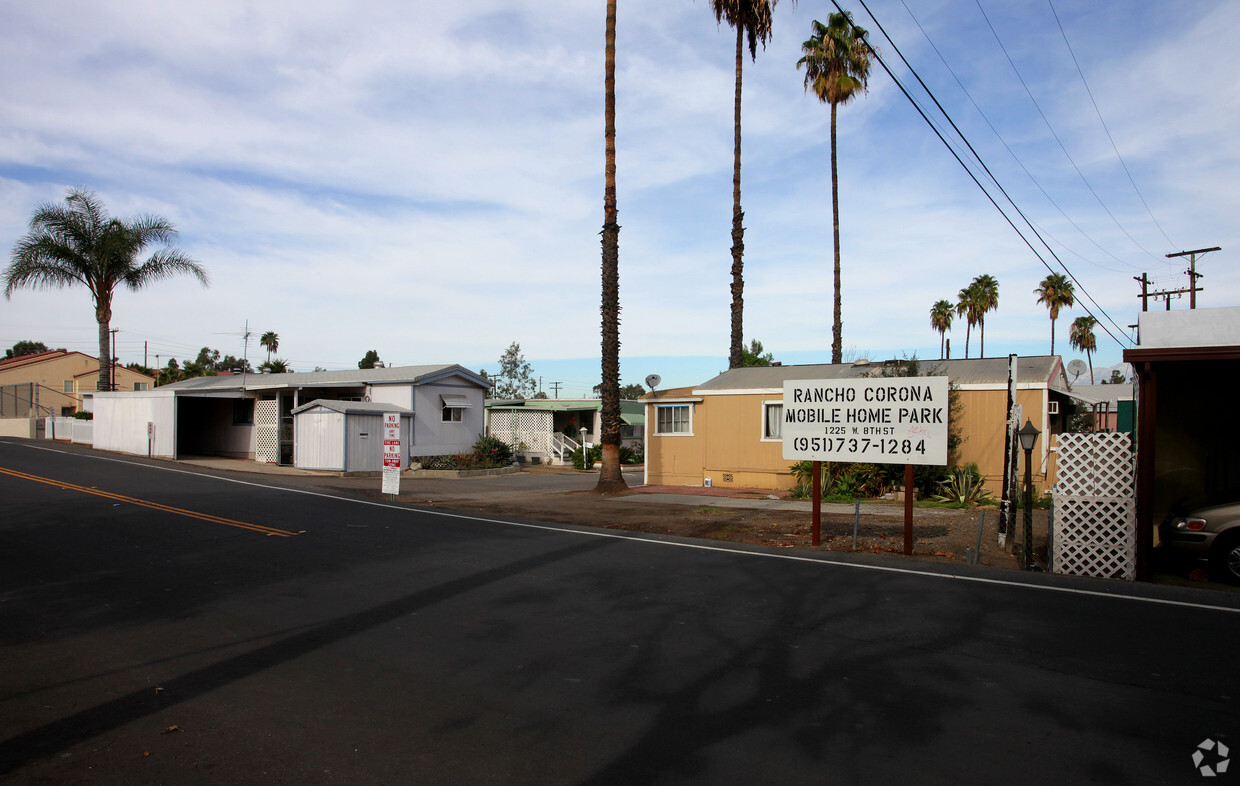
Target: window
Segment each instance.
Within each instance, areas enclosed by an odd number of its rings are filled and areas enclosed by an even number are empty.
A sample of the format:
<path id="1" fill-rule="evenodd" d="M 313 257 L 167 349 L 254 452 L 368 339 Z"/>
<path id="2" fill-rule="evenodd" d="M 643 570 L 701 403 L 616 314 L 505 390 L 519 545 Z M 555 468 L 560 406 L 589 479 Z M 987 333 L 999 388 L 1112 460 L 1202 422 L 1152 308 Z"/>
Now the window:
<path id="1" fill-rule="evenodd" d="M 133 385 L 133 390 L 138 391 L 145 391 L 149 389 L 149 383 L 145 382 L 134 382 Z"/>
<path id="2" fill-rule="evenodd" d="M 74 392 L 74 380 L 65 380 L 63 383 L 63 392 L 70 394 Z"/>
<path id="3" fill-rule="evenodd" d="M 251 399 L 235 399 L 233 402 L 233 425 L 252 425 L 254 422 L 255 400 Z"/>
<path id="4" fill-rule="evenodd" d="M 763 402 L 763 416 L 762 437 L 763 441 L 776 441 L 781 440 L 781 426 L 783 415 L 783 402 Z"/>
<path id="5" fill-rule="evenodd" d="M 675 434 L 686 435 L 691 435 L 691 406 L 687 404 L 669 405 L 657 406 L 656 425 L 656 434 L 661 435 Z"/>
<path id="6" fill-rule="evenodd" d="M 444 406 L 442 409 L 442 422 L 461 422 L 462 420 L 463 409 L 459 407 L 454 407 Z"/>

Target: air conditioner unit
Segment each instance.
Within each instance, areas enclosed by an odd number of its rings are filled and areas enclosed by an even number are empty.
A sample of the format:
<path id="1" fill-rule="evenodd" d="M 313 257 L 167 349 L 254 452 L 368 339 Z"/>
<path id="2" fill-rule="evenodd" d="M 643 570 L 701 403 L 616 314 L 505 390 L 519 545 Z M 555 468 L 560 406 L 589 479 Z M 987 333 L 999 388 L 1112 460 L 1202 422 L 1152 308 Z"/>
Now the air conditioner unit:
<path id="1" fill-rule="evenodd" d="M 1048 414 L 1053 415 L 1059 415 L 1059 402 L 1054 400 L 1048 402 Z"/>

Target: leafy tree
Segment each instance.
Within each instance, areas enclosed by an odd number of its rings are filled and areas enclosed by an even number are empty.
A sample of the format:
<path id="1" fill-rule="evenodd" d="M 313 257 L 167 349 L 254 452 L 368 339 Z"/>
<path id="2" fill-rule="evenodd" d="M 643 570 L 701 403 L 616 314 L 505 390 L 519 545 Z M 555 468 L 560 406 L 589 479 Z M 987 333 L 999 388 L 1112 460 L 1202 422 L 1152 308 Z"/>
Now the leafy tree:
<path id="1" fill-rule="evenodd" d="M 621 442 L 619 351 L 619 312 L 618 248 L 619 232 L 616 181 L 615 68 L 616 0 L 607 0 L 605 28 L 605 165 L 604 222 L 601 234 L 601 429 L 602 461 L 596 490 L 602 492 L 627 488 L 620 467 L 619 453 Z M 509 351 L 518 346 L 514 343 Z"/>
<path id="2" fill-rule="evenodd" d="M 812 90 L 819 100 L 831 106 L 830 129 L 830 147 L 834 256 L 834 284 L 832 362 L 837 364 L 843 362 L 838 185 L 837 146 L 837 107 L 866 91 L 873 51 L 867 39 L 868 31 L 855 25 L 849 12 L 842 11 L 830 14 L 827 25 L 813 20 L 811 37 L 802 44 L 803 57 L 797 63 L 798 68 L 805 67 L 804 89 Z"/>
<path id="3" fill-rule="evenodd" d="M 517 342 L 513 342 L 499 358 L 500 369 L 497 375 L 495 390 L 495 397 L 513 399 L 530 397 L 535 392 L 535 385 L 530 364 L 525 361 Z"/>
<path id="4" fill-rule="evenodd" d="M 204 268 L 183 252 L 168 245 L 178 236 L 175 227 L 163 217 L 142 215 L 128 221 L 111 217 L 100 199 L 91 191 L 71 189 L 66 198 L 67 205 L 44 203 L 38 207 L 30 221 L 28 234 L 18 240 L 11 256 L 11 263 L 4 273 L 6 299 L 18 288 L 58 288 L 81 284 L 90 291 L 95 305 L 100 360 L 98 390 L 109 390 L 109 337 L 113 294 L 120 284 L 135 292 L 154 282 L 180 274 L 192 275 L 205 285 L 209 282 Z M 150 246 L 162 246 L 143 261 L 138 257 Z"/>
<path id="5" fill-rule="evenodd" d="M 1074 287 L 1071 280 L 1063 274 L 1057 273 L 1051 273 L 1039 283 L 1039 287 L 1033 291 L 1037 296 L 1037 302 L 1044 305 L 1048 308 L 1051 324 L 1051 337 L 1050 354 L 1054 356 L 1054 327 L 1061 308 L 1067 308 L 1074 305 Z"/>
<path id="6" fill-rule="evenodd" d="M 268 355 L 267 359 L 270 363 L 272 354 L 278 351 L 279 341 L 279 336 L 273 331 L 266 331 L 260 338 L 259 344 L 266 349 Z"/>
<path id="7" fill-rule="evenodd" d="M 752 339 L 749 347 L 743 351 L 742 366 L 746 367 L 769 366 L 774 362 L 773 354 L 768 352 L 764 353 L 764 348 L 761 342 L 756 339 Z"/>
<path id="8" fill-rule="evenodd" d="M 43 342 L 39 342 L 23 340 L 18 342 L 11 348 L 6 350 L 5 355 L 5 359 L 42 353 L 51 350 Z"/>
<path id="9" fill-rule="evenodd" d="M 1096 336 L 1093 330 L 1098 321 L 1093 316 L 1085 315 L 1075 319 L 1071 325 L 1069 339 L 1070 346 L 1086 353 L 1090 372 L 1090 385 L 1094 380 L 1092 365 L 1092 354 L 1096 349 Z"/>
<path id="10" fill-rule="evenodd" d="M 946 347 L 945 338 L 946 331 L 950 330 L 955 309 L 950 301 L 942 299 L 934 304 L 930 311 L 930 323 L 933 329 L 940 333 L 941 340 L 940 347 L 940 359 L 944 359 Z"/>
<path id="11" fill-rule="evenodd" d="M 761 43 L 764 49 L 772 34 L 772 10 L 779 0 L 711 0 L 711 8 L 719 25 L 725 21 L 736 30 L 734 108 L 734 160 L 733 164 L 732 283 L 731 327 L 729 357 L 729 369 L 741 366 L 743 359 L 743 263 L 744 241 L 743 212 L 741 204 L 741 111 L 744 49 L 747 38 L 751 59 L 756 60 L 757 44 Z"/>
<path id="12" fill-rule="evenodd" d="M 983 274 L 976 277 L 970 286 L 975 290 L 978 306 L 977 323 L 979 327 L 979 357 L 985 358 L 984 347 L 984 321 L 986 313 L 997 310 L 999 299 L 999 286 L 997 281 L 994 277 L 987 274 Z"/>
<path id="13" fill-rule="evenodd" d="M 646 393 L 646 388 L 640 384 L 628 384 L 620 387 L 619 392 L 619 398 L 622 400 L 634 400 L 639 398 Z M 593 389 L 596 394 L 601 394 L 602 384 L 595 385 Z M 547 398 L 544 394 L 542 397 Z"/>
<path id="14" fill-rule="evenodd" d="M 156 376 L 156 386 L 171 384 L 184 378 L 183 373 L 176 359 L 172 357 L 164 369 L 160 369 Z"/>
<path id="15" fill-rule="evenodd" d="M 135 362 L 124 365 L 125 368 L 150 376 L 154 377 L 156 374 L 155 370 L 151 368 Z"/>
<path id="16" fill-rule="evenodd" d="M 1112 369 L 1110 379 L 1104 380 L 1099 384 L 1126 384 L 1128 380 L 1118 369 Z"/>
<path id="17" fill-rule="evenodd" d="M 372 349 L 372 350 L 367 351 L 362 360 L 358 361 L 358 369 L 373 369 L 380 361 L 377 351 Z"/>

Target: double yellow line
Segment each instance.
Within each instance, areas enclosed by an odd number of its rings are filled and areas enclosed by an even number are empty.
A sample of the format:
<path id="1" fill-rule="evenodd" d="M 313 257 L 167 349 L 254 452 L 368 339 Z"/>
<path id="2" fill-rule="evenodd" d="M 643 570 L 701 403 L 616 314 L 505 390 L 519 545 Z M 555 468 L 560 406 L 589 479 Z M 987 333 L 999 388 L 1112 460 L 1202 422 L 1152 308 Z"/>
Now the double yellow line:
<path id="1" fill-rule="evenodd" d="M 50 485 L 68 490 L 77 491 L 165 512 L 184 516 L 212 523 L 216 523 L 257 532 L 271 536 L 290 537 L 297 533 L 197 512 L 121 495 L 94 488 L 82 486 L 28 474 L 0 467 L 1 474 Z"/>

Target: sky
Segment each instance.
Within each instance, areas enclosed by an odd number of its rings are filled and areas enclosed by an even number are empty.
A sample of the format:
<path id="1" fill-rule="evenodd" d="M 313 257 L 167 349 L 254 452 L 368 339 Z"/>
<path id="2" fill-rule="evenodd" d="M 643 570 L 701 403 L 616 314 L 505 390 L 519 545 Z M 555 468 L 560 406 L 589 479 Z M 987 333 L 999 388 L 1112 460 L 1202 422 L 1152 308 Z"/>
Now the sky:
<path id="1" fill-rule="evenodd" d="M 372 348 L 390 365 L 453 363 L 494 373 L 504 349 L 516 341 L 546 392 L 566 397 L 586 395 L 599 380 L 605 2 L 598 0 L 196 3 L 48 1 L 0 4 L 0 242 L 11 250 L 39 203 L 61 201 L 70 187 L 90 188 L 122 219 L 154 212 L 179 229 L 178 246 L 208 269 L 209 288 L 184 277 L 117 294 L 112 322 L 122 363 L 193 358 L 203 345 L 260 362 L 259 334 L 277 332 L 280 356 L 295 370 L 352 368 Z M 1240 211 L 1239 3 L 1222 1 L 1097 3 L 1093 0 L 871 0 L 846 4 L 895 75 L 924 107 L 933 107 L 902 53 L 1025 217 L 991 184 L 989 191 L 1039 252 L 1031 250 L 877 63 L 866 93 L 838 111 L 844 358 L 940 357 L 939 335 L 929 325 L 929 309 L 986 273 L 999 280 L 1000 304 L 985 320 L 985 356 L 1048 354 L 1052 325 L 1033 289 L 1062 263 L 1077 280 L 1077 307 L 1063 311 L 1055 327 L 1055 351 L 1070 360 L 1069 323 L 1088 312 L 1100 319 L 1094 367 L 1113 367 L 1133 341 L 1143 272 L 1160 291 L 1187 287 L 1186 262 L 1164 254 L 1222 246 L 1199 260 L 1198 307 L 1240 306 L 1236 218 Z M 623 383 L 659 374 L 662 388 L 700 384 L 726 368 L 729 337 L 734 33 L 717 25 L 707 0 L 620 0 L 617 37 L 617 147 Z M 742 203 L 745 211 L 745 333 L 784 363 L 830 362 L 832 300 L 829 107 L 806 92 L 796 62 L 812 24 L 835 10 L 829 3 L 784 0 L 776 5 L 772 41 L 744 66 Z M 0 303 L 0 348 L 26 339 L 97 355 L 97 329 L 89 293 L 80 289 L 17 292 Z M 953 358 L 965 355 L 966 326 L 960 318 L 948 334 Z M 968 336 L 970 357 L 980 351 L 977 329 Z"/>

